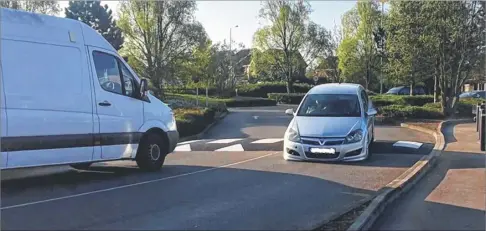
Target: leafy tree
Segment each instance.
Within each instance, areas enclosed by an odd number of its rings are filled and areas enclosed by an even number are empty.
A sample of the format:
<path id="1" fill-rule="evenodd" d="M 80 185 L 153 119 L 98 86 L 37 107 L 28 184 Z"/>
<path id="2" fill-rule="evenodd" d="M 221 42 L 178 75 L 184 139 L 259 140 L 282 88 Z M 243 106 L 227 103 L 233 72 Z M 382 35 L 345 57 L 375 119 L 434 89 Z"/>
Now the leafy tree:
<path id="1" fill-rule="evenodd" d="M 466 80 L 470 79 L 475 70 L 481 69 L 484 64 L 486 30 L 485 29 L 485 2 L 475 1 L 441 2 L 431 2 L 427 1 L 421 8 L 417 9 L 424 16 L 426 21 L 424 33 L 424 46 L 434 54 L 433 59 L 435 72 L 438 77 L 438 82 L 441 93 L 441 103 L 443 111 L 446 115 L 453 115 L 459 99 L 458 96 L 461 92 L 461 88 Z"/>
<path id="2" fill-rule="evenodd" d="M 377 60 L 378 54 L 374 36 L 374 32 L 377 32 L 379 15 L 378 6 L 376 2 L 368 1 L 370 2 L 358 2 L 354 8 L 344 14 L 342 21 L 343 38 L 341 43 L 338 48 L 338 53 L 339 67 L 345 80 L 349 82 L 357 82 L 363 84 L 367 90 L 373 79 L 376 75 L 375 73 L 378 65 Z"/>
<path id="3" fill-rule="evenodd" d="M 164 84 L 177 84 L 181 82 L 180 79 L 185 61 L 191 58 L 194 49 L 199 47 L 207 41 L 207 35 L 202 25 L 193 19 L 196 8 L 195 1 L 135 1 L 131 0 L 121 2 L 120 11 L 120 17 L 118 24 L 126 39 L 124 46 L 121 52 L 132 59 L 134 63 L 143 64 L 143 75 L 149 77 L 153 85 L 156 94 L 161 95 Z"/>
<path id="4" fill-rule="evenodd" d="M 51 15 L 55 15 L 59 13 L 60 11 L 59 5 L 57 1 L 24 1 L 12 0 L 14 1 L 8 0 L 4 0 L 0 1 L 0 7 L 8 8 L 27 11 L 31 12 Z"/>
<path id="5" fill-rule="evenodd" d="M 255 48 L 260 50 L 262 54 L 268 55 L 264 59 L 273 63 L 273 67 L 278 74 L 285 73 L 285 80 L 287 84 L 287 92 L 290 94 L 294 80 L 292 75 L 297 68 L 295 65 L 299 65 L 298 58 L 294 58 L 300 54 L 307 63 L 312 64 L 316 58 L 322 55 L 328 45 L 330 33 L 320 26 L 310 21 L 309 16 L 311 9 L 310 5 L 305 1 L 283 1 L 273 0 L 263 2 L 260 12 L 260 17 L 268 22 L 269 25 L 262 28 L 257 31 L 254 36 L 254 40 Z"/>
<path id="6" fill-rule="evenodd" d="M 116 22 L 113 18 L 112 14 L 112 10 L 106 5 L 102 6 L 99 1 L 69 1 L 69 6 L 65 10 L 65 14 L 67 18 L 69 18 L 81 21 L 88 25 L 97 31 L 117 50 L 121 49 L 123 43 L 123 39 L 122 34 L 120 28 L 117 27 Z"/>
<path id="7" fill-rule="evenodd" d="M 413 95 L 413 89 L 416 83 L 420 83 L 433 76 L 433 65 L 430 55 L 432 54 L 423 43 L 425 26 L 427 23 L 424 16 L 417 9 L 421 8 L 424 2 L 414 1 L 401 1 L 399 2 L 391 2 L 392 6 L 387 24 L 388 30 L 387 51 L 392 57 L 387 64 L 388 77 L 396 83 L 401 84 L 410 85 L 410 95 Z"/>

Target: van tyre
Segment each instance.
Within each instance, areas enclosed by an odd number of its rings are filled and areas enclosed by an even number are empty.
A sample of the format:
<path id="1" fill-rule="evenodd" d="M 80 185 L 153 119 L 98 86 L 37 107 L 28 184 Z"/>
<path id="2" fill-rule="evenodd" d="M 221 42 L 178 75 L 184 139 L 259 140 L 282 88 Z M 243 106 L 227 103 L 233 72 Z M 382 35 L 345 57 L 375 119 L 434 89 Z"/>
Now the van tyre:
<path id="1" fill-rule="evenodd" d="M 155 171 L 159 170 L 162 166 L 165 160 L 167 153 L 166 149 L 167 145 L 163 137 L 157 134 L 153 133 L 149 133 L 140 143 L 136 157 L 136 162 L 139 168 L 145 171 Z"/>
<path id="2" fill-rule="evenodd" d="M 80 170 L 86 170 L 90 168 L 88 167 L 90 167 L 92 163 L 81 163 L 77 164 L 71 164 L 70 166 L 75 169 Z"/>

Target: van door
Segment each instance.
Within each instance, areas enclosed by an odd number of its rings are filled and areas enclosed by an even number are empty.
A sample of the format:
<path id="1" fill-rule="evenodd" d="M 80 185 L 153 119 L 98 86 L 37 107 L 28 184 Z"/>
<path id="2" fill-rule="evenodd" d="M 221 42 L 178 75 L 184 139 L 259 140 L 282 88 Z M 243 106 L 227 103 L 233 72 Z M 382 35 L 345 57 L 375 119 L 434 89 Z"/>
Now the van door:
<path id="1" fill-rule="evenodd" d="M 4 129 L 2 132 L 2 151 L 8 151 L 8 168 L 24 167 L 81 162 L 88 162 L 92 160 L 93 152 L 93 116 L 91 84 L 85 50 L 81 50 L 82 46 L 73 43 L 72 46 L 42 43 L 27 41 L 2 39 L 2 49 L 0 49 L 2 60 L 2 78 L 6 104 L 6 112 L 2 112 L 2 116 L 8 115 L 7 128 L 8 136 L 3 136 Z M 1 128 L 5 128 L 3 118 Z"/>
<path id="2" fill-rule="evenodd" d="M 0 140 L 2 136 L 3 137 L 7 136 L 7 116 L 5 106 L 5 98 L 3 86 L 4 86 L 3 81 L 2 66 L 0 62 Z M 8 157 L 8 152 L 4 151 L 4 148 L 3 148 L 0 143 L 0 149 L 1 156 L 0 169 L 4 169 L 7 165 Z"/>
<path id="3" fill-rule="evenodd" d="M 142 134 L 138 132 L 139 128 L 143 125 L 143 102 L 139 96 L 139 82 L 133 73 L 122 59 L 114 52 L 108 51 L 100 48 L 88 47 L 91 59 L 94 80 L 95 100 L 100 126 L 99 136 L 97 140 L 102 147 L 101 159 L 109 159 L 130 158 L 136 151 Z"/>

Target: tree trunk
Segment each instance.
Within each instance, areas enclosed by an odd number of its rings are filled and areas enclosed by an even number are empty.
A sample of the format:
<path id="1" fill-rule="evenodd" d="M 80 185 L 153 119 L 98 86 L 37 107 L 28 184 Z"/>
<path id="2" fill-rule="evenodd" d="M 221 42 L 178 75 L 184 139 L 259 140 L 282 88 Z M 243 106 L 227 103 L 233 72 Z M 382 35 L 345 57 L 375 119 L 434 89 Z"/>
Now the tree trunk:
<path id="1" fill-rule="evenodd" d="M 434 93 L 433 91 L 434 103 L 438 102 L 437 101 L 437 74 L 435 74 L 434 77 Z"/>
<path id="2" fill-rule="evenodd" d="M 413 96 L 413 91 L 414 87 L 413 89 L 414 85 L 413 81 L 411 81 L 410 84 L 410 96 Z"/>

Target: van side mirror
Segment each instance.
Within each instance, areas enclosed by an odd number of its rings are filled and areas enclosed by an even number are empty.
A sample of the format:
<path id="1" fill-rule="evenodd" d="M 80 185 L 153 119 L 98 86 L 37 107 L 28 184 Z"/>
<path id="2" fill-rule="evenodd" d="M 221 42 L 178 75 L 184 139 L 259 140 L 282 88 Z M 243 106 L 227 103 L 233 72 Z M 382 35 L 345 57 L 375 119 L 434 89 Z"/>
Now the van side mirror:
<path id="1" fill-rule="evenodd" d="M 141 97 L 145 97 L 146 95 L 146 93 L 148 89 L 148 81 L 145 79 L 141 79 L 140 84 L 140 93 Z"/>
<path id="2" fill-rule="evenodd" d="M 285 112 L 285 114 L 290 115 L 294 115 L 294 112 L 292 108 L 291 109 L 287 109 Z"/>

